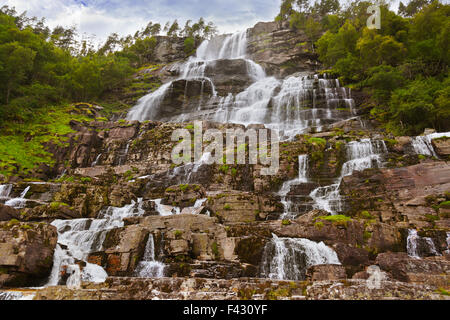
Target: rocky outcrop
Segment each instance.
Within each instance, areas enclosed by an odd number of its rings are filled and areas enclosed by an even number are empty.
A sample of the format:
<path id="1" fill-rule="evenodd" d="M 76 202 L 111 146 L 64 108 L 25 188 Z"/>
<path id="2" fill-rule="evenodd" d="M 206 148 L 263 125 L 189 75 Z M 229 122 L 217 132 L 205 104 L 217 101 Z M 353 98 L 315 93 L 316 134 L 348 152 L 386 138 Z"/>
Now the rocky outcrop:
<path id="1" fill-rule="evenodd" d="M 251 58 L 260 64 L 264 66 L 269 73 L 280 77 L 283 77 L 300 70 L 307 71 L 313 71 L 318 67 L 317 56 L 312 50 L 311 43 L 307 35 L 301 30 L 290 29 L 288 23 L 268 22 L 259 22 L 254 27 L 249 29 L 248 52 Z"/>
<path id="2" fill-rule="evenodd" d="M 450 280 L 450 263 L 445 257 L 430 257 L 422 259 L 413 258 L 404 253 L 382 253 L 377 256 L 376 262 L 380 267 L 383 270 L 387 272 L 394 278 L 400 281 L 416 283 L 422 283 L 444 288 L 448 287 Z"/>
<path id="3" fill-rule="evenodd" d="M 247 278 L 228 280 L 221 279 L 185 278 L 181 277 L 173 278 L 150 279 L 118 277 L 112 277 L 102 284 L 83 284 L 79 290 L 73 290 L 60 286 L 46 288 L 37 292 L 34 300 L 139 300 L 162 299 L 191 300 L 316 300 L 324 299 L 338 300 L 364 300 L 421 299 L 448 300 L 448 296 L 439 293 L 432 286 L 391 281 L 380 281 L 379 283 L 366 280 L 353 280 L 321 281 L 314 282 L 284 281 L 264 279 L 251 279 Z"/>
<path id="4" fill-rule="evenodd" d="M 361 215 L 361 213 L 368 214 L 380 221 L 400 228 L 439 229 L 443 232 L 449 229 L 444 205 L 441 212 L 439 204 L 445 202 L 450 188 L 450 166 L 445 162 L 430 161 L 407 167 L 376 170 L 368 170 L 354 174 L 343 179 L 341 187 L 341 192 L 345 197 L 349 206 L 348 214 L 355 216 Z M 439 247 L 445 250 L 447 244 L 437 239 Z"/>
<path id="5" fill-rule="evenodd" d="M 12 219 L 17 219 L 20 217 L 20 213 L 15 209 L 9 206 L 8 206 L 1 204 L 0 205 L 0 221 L 8 221 Z"/>
<path id="6" fill-rule="evenodd" d="M 16 220 L 12 220 L 8 222 L 0 222 L 0 286 L 35 286 L 41 284 L 49 275 L 52 267 L 54 250 L 56 245 L 57 237 L 56 228 L 44 223 L 21 223 Z"/>

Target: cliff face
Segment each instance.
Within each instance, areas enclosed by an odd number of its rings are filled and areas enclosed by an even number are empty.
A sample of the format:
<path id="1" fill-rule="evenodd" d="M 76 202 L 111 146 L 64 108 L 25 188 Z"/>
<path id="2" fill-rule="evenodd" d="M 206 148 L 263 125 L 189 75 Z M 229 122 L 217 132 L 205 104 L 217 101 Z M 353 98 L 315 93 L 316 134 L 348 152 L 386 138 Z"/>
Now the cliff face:
<path id="1" fill-rule="evenodd" d="M 376 128 L 376 124 L 362 119 L 359 104 L 352 99 L 351 91 L 340 86 L 338 80 L 310 75 L 317 66 L 305 36 L 273 23 L 260 23 L 246 33 L 245 56 L 238 54 L 194 61 L 191 65 L 175 60 L 183 59 L 180 43 L 157 48 L 159 61 L 168 64 L 160 68 L 144 70 L 138 75 L 151 74 L 169 88 L 162 95 L 148 95 L 155 119 L 100 121 L 101 108 L 94 106 L 74 106 L 77 112 L 84 113 L 91 121 L 69 123 L 73 132 L 66 135 L 64 144 L 47 144 L 54 157 L 54 164 L 40 167 L 29 177 L 9 177 L 0 187 L 0 246 L 0 287 L 36 285 L 36 279 L 51 286 L 36 293 L 36 299 L 143 299 L 158 298 L 227 299 L 339 299 L 360 298 L 443 299 L 450 279 L 449 244 L 450 139 L 444 134 L 419 137 L 394 137 Z M 210 129 L 225 138 L 227 130 L 261 129 L 279 124 L 288 137 L 279 144 L 279 170 L 273 175 L 261 175 L 262 164 L 208 163 L 204 160 L 177 165 L 172 162 L 172 150 L 178 142 L 171 139 L 174 130 L 182 128 L 194 136 L 194 119 L 202 119 L 202 136 Z M 244 108 L 252 106 L 239 123 L 232 117 L 216 119 L 219 111 Z M 225 47 L 226 40 L 242 44 L 243 34 L 233 38 L 223 36 L 213 40 L 212 46 Z M 245 143 L 232 149 L 249 155 L 249 146 Z M 202 77 L 182 77 L 182 71 L 196 73 L 200 68 Z M 267 74 L 259 74 L 255 63 L 263 66 Z M 234 104 L 224 105 L 225 97 L 233 97 Z M 264 114 L 260 121 L 252 122 L 254 114 Z M 205 139 L 201 147 L 210 145 Z"/>
<path id="2" fill-rule="evenodd" d="M 249 36 L 249 47 L 248 52 L 252 59 L 264 66 L 268 73 L 280 77 L 284 77 L 295 72 L 301 71 L 306 72 L 314 72 L 320 68 L 317 56 L 313 51 L 310 40 L 303 31 L 297 31 L 289 28 L 288 22 L 281 24 L 277 22 L 260 22 L 248 30 Z"/>

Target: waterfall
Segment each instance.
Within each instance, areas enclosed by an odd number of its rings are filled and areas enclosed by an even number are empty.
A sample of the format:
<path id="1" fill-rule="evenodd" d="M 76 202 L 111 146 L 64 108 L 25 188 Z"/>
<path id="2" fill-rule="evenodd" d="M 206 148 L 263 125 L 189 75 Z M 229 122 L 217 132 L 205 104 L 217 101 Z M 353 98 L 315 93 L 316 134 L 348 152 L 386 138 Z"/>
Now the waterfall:
<path id="1" fill-rule="evenodd" d="M 54 220 L 51 224 L 57 228 L 58 238 L 58 243 L 54 254 L 53 267 L 47 285 L 48 286 L 58 285 L 62 279 L 62 273 L 70 276 L 67 279 L 67 284 L 73 287 L 78 287 L 81 281 L 96 282 L 102 282 L 107 278 L 107 273 L 100 266 L 86 262 L 89 254 L 101 250 L 107 233 L 110 229 L 124 227 L 123 218 L 133 216 L 142 216 L 145 212 L 142 208 L 142 199 L 138 199 L 137 203 L 133 201 L 130 205 L 125 206 L 121 208 L 113 207 L 108 207 L 100 211 L 97 219 L 91 219 L 87 218 L 67 220 Z M 86 265 L 80 270 L 79 262 Z"/>
<path id="2" fill-rule="evenodd" d="M 445 250 L 445 253 L 449 255 L 450 255 L 450 232 L 447 232 L 446 235 L 447 235 L 446 240 L 447 246 L 447 250 Z"/>
<path id="3" fill-rule="evenodd" d="M 119 166 L 125 164 L 125 163 L 127 159 L 128 154 L 130 145 L 132 141 L 131 139 L 130 141 L 128 141 L 123 152 L 119 155 L 119 159 L 118 164 Z"/>
<path id="4" fill-rule="evenodd" d="M 0 198 L 9 198 L 12 190 L 12 184 L 3 184 L 5 185 L 0 185 Z"/>
<path id="5" fill-rule="evenodd" d="M 347 153 L 347 162 L 344 163 L 341 170 L 341 175 L 334 184 L 317 188 L 311 192 L 310 196 L 314 201 L 314 207 L 317 209 L 324 210 L 333 214 L 338 213 L 342 211 L 342 204 L 339 189 L 343 177 L 350 175 L 355 171 L 361 171 L 370 168 L 382 166 L 382 155 L 388 152 L 384 140 L 377 140 L 373 141 L 369 139 L 363 139 L 360 141 L 353 141 L 348 143 L 346 147 Z"/>
<path id="6" fill-rule="evenodd" d="M 91 167 L 95 167 L 99 162 L 100 159 L 102 155 L 102 153 L 101 153 L 99 154 L 98 154 L 96 158 L 92 164 L 91 163 Z"/>
<path id="7" fill-rule="evenodd" d="M 191 57 L 179 67 L 180 77 L 176 80 L 201 80 L 202 88 L 205 81 L 209 82 L 213 91 L 211 99 L 204 99 L 202 93 L 197 112 L 208 106 L 213 106 L 216 111 L 201 115 L 205 120 L 211 120 L 224 123 L 251 124 L 265 124 L 268 129 L 280 130 L 284 139 L 291 139 L 297 134 L 306 132 L 312 128 L 319 132 L 328 124 L 345 119 L 354 114 L 354 102 L 351 96 L 351 91 L 341 87 L 337 79 L 327 79 L 326 73 L 321 79 L 319 76 L 303 75 L 290 76 L 283 80 L 278 80 L 274 77 L 268 76 L 260 65 L 246 57 L 247 39 L 247 32 L 241 32 L 226 36 L 219 36 L 210 40 L 206 40 L 198 47 L 195 57 Z M 238 94 L 229 93 L 225 96 L 218 96 L 214 84 L 211 79 L 205 76 L 206 67 L 214 68 L 216 61 L 222 59 L 241 59 L 245 61 L 247 74 L 254 83 Z M 127 120 L 158 120 L 159 107 L 165 96 L 169 93 L 174 81 L 165 84 L 154 92 L 142 97 L 127 115 Z M 199 117 L 198 113 L 192 114 L 185 113 L 168 119 L 169 121 L 187 121 Z M 348 107 L 349 111 L 337 110 Z"/>
<path id="8" fill-rule="evenodd" d="M 322 242 L 318 243 L 307 239 L 300 238 L 296 239 L 292 238 L 280 238 L 273 234 L 272 240 L 266 244 L 260 268 L 260 273 L 262 277 L 271 279 L 294 280 L 304 280 L 307 269 L 312 266 L 322 264 L 341 264 L 335 251 L 327 246 Z"/>
<path id="9" fill-rule="evenodd" d="M 292 213 L 292 202 L 287 196 L 291 189 L 291 186 L 296 185 L 303 183 L 307 183 L 308 181 L 307 175 L 308 165 L 308 155 L 300 155 L 298 158 L 299 170 L 298 177 L 292 180 L 284 182 L 278 194 L 281 198 L 281 202 L 284 208 L 283 213 L 280 218 L 283 219 L 291 218 L 295 218 L 295 213 Z"/>
<path id="10" fill-rule="evenodd" d="M 418 235 L 417 230 L 411 229 L 408 230 L 407 245 L 407 251 L 408 255 L 415 258 L 419 258 L 429 256 L 436 256 L 441 255 L 436 249 L 435 245 L 432 239 L 428 237 L 422 237 Z"/>
<path id="11" fill-rule="evenodd" d="M 138 277 L 155 278 L 159 278 L 164 276 L 164 270 L 165 266 L 162 262 L 156 261 L 155 256 L 155 251 L 154 238 L 152 234 L 149 234 L 145 249 L 144 255 L 142 260 L 138 264 L 135 271 L 135 275 Z"/>
<path id="12" fill-rule="evenodd" d="M 420 154 L 430 156 L 438 157 L 436 153 L 432 144 L 432 140 L 438 138 L 445 137 L 449 137 L 450 139 L 450 132 L 444 132 L 442 133 L 434 133 L 423 136 L 418 136 L 414 138 L 413 137 L 412 143 L 411 143 L 414 150 L 417 154 Z"/>
<path id="13" fill-rule="evenodd" d="M 27 186 L 22 192 L 18 198 L 14 198 L 9 200 L 5 202 L 5 205 L 13 207 L 17 209 L 20 209 L 25 207 L 27 199 L 26 201 L 25 197 L 28 192 L 30 188 L 30 186 Z"/>
<path id="14" fill-rule="evenodd" d="M 246 32 L 240 32 L 226 37 L 220 45 L 215 41 L 205 40 L 198 48 L 195 57 L 192 57 L 180 67 L 181 75 L 177 80 L 184 79 L 188 80 L 197 79 L 208 81 L 213 89 L 213 96 L 217 96 L 214 84 L 211 79 L 205 76 L 205 69 L 208 64 L 212 64 L 215 60 L 222 59 L 241 59 L 245 58 L 247 42 Z M 163 85 L 154 92 L 142 97 L 130 111 L 127 116 L 127 120 L 148 120 L 155 119 L 157 114 L 159 105 L 172 87 L 173 81 Z M 254 79 L 263 76 L 262 68 L 258 66 L 252 61 L 246 59 L 249 72 Z"/>

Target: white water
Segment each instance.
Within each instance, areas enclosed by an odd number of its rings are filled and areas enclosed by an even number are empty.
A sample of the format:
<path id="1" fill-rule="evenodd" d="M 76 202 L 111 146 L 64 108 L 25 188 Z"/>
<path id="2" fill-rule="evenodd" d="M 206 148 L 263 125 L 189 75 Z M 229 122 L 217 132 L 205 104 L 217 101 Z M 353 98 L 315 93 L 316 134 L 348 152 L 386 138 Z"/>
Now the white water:
<path id="1" fill-rule="evenodd" d="M 280 238 L 273 234 L 272 240 L 266 245 L 263 256 L 263 260 L 261 264 L 261 273 L 262 277 L 273 279 L 292 280 L 303 280 L 307 269 L 313 265 L 326 264 L 341 264 L 335 251 L 327 246 L 322 242 L 318 243 L 307 239 L 299 238 Z"/>
<path id="2" fill-rule="evenodd" d="M 347 162 L 344 163 L 341 170 L 341 174 L 335 183 L 327 186 L 320 187 L 312 191 L 310 195 L 314 202 L 314 208 L 317 209 L 324 210 L 332 214 L 336 214 L 342 211 L 342 203 L 339 188 L 343 177 L 350 175 L 355 171 L 361 171 L 370 168 L 382 166 L 382 155 L 386 153 L 387 149 L 384 141 L 380 140 L 373 141 L 369 139 L 363 139 L 360 141 L 352 141 L 347 144 Z"/>
<path id="3" fill-rule="evenodd" d="M 25 207 L 27 199 L 26 201 L 25 197 L 28 192 L 30 188 L 30 186 L 27 186 L 22 192 L 18 198 L 14 198 L 9 200 L 5 202 L 5 205 L 13 207 L 17 209 L 20 209 Z"/>
<path id="4" fill-rule="evenodd" d="M 141 206 L 143 199 L 139 199 L 137 203 L 133 201 L 131 204 L 121 208 L 111 207 L 107 207 L 99 213 L 98 219 L 90 219 L 54 220 L 51 224 L 57 228 L 58 236 L 58 243 L 54 255 L 53 267 L 48 281 L 47 286 L 57 285 L 61 278 L 61 272 L 65 268 L 67 273 L 71 274 L 67 281 L 67 285 L 73 287 L 78 287 L 82 281 L 93 282 L 102 282 L 107 278 L 107 273 L 100 266 L 86 262 L 89 253 L 93 252 L 100 251 L 108 231 L 114 228 L 123 227 L 123 221 L 124 217 L 141 216 L 145 213 Z M 81 271 L 77 261 L 84 261 L 86 265 Z"/>
<path id="5" fill-rule="evenodd" d="M 335 109 L 339 107 L 348 107 L 347 116 L 354 115 L 354 102 L 351 96 L 351 91 L 341 87 L 337 79 L 321 79 L 317 76 L 301 75 L 291 76 L 283 80 L 267 76 L 263 68 L 252 60 L 246 58 L 247 38 L 247 32 L 240 32 L 226 36 L 221 36 L 205 41 L 198 47 L 196 55 L 180 66 L 180 77 L 176 80 L 202 80 L 202 86 L 205 81 L 210 82 L 213 92 L 211 99 L 205 102 L 202 97 L 198 110 L 202 110 L 202 104 L 211 105 L 216 105 L 214 112 L 208 119 L 224 123 L 228 122 L 242 124 L 264 124 L 271 129 L 280 130 L 283 138 L 291 138 L 314 127 L 319 132 L 327 123 L 345 119 Z M 211 79 L 205 76 L 205 68 L 209 65 L 212 69 L 218 59 L 241 59 L 245 60 L 248 75 L 254 82 L 245 90 L 235 95 L 231 93 L 222 97 L 217 96 L 214 84 Z M 147 95 L 140 99 L 127 115 L 127 120 L 157 120 L 159 106 L 166 95 L 170 92 L 173 82 L 168 82 L 154 92 Z M 192 116 L 187 113 L 170 120 L 179 121 L 187 121 Z M 326 101 L 325 105 L 315 103 L 320 99 Z"/>
<path id="6" fill-rule="evenodd" d="M 165 266 L 162 262 L 156 261 L 155 256 L 155 251 L 154 238 L 152 234 L 149 234 L 148 241 L 147 241 L 143 258 L 138 264 L 135 271 L 135 275 L 138 277 L 155 278 L 159 278 L 164 276 L 164 270 Z"/>
<path id="7" fill-rule="evenodd" d="M 296 185 L 303 183 L 307 183 L 308 181 L 307 175 L 308 165 L 308 155 L 300 155 L 298 158 L 299 170 L 298 177 L 292 180 L 284 182 L 278 194 L 281 198 L 281 202 L 284 208 L 283 213 L 279 219 L 295 218 L 295 212 L 294 215 L 291 211 L 292 206 L 292 202 L 287 196 L 291 189 L 291 186 Z"/>
<path id="8" fill-rule="evenodd" d="M 436 256 L 441 255 L 436 249 L 435 245 L 432 239 L 428 237 L 422 237 L 418 235 L 417 230 L 411 229 L 408 230 L 407 245 L 407 252 L 409 256 L 416 258 L 420 258 L 424 256 L 430 255 L 434 255 Z"/>
<path id="9" fill-rule="evenodd" d="M 450 138 L 450 132 L 445 132 L 441 133 L 434 133 L 423 136 L 418 136 L 412 139 L 412 146 L 414 150 L 417 154 L 420 154 L 430 156 L 438 157 L 431 142 L 434 139 L 438 138 L 445 137 L 445 136 Z"/>
<path id="10" fill-rule="evenodd" d="M 445 251 L 445 253 L 450 255 L 450 232 L 448 232 L 446 233 L 447 237 L 446 236 L 447 249 Z"/>
<path id="11" fill-rule="evenodd" d="M 91 163 L 91 167 L 95 167 L 98 163 L 102 155 L 102 153 L 98 154 L 96 158 L 92 164 Z"/>
<path id="12" fill-rule="evenodd" d="M 0 291 L 0 301 L 5 300 L 34 300 L 32 299 L 36 296 L 35 292 L 15 291 Z"/>
<path id="13" fill-rule="evenodd" d="M 12 190 L 12 184 L 6 184 L 4 185 L 0 185 L 0 198 L 10 198 L 10 194 Z"/>

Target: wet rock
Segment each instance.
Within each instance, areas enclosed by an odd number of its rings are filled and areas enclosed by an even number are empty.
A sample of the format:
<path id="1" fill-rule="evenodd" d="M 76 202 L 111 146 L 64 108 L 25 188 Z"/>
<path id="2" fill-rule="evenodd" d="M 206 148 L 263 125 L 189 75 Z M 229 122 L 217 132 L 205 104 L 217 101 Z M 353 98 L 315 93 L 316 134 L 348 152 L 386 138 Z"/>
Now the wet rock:
<path id="1" fill-rule="evenodd" d="M 203 188 L 199 185 L 187 185 L 181 184 L 183 185 L 171 186 L 165 190 L 165 196 L 161 203 L 163 204 L 170 205 L 182 208 L 194 206 L 195 202 L 200 199 L 205 198 L 205 192 Z"/>
<path id="2" fill-rule="evenodd" d="M 410 257 L 405 253 L 394 253 L 388 252 L 377 255 L 376 264 L 383 270 L 389 273 L 394 278 L 400 281 L 416 283 L 425 283 L 429 285 L 434 285 L 438 287 L 447 287 L 450 280 L 450 262 L 443 257 L 432 257 L 420 259 Z"/>
<path id="3" fill-rule="evenodd" d="M 214 215 L 218 217 L 221 222 L 250 222 L 265 219 L 270 216 L 275 217 L 281 215 L 282 209 L 280 205 L 273 196 L 258 196 L 252 193 L 232 191 L 233 192 L 226 192 L 208 197 L 207 205 L 212 211 Z"/>
<path id="4" fill-rule="evenodd" d="M 19 211 L 9 206 L 8 206 L 1 204 L 0 205 L 0 221 L 8 221 L 12 219 L 19 219 L 20 217 L 20 215 Z"/>
<path id="5" fill-rule="evenodd" d="M 418 228 L 433 228 L 433 221 L 428 218 L 436 214 L 432 199 L 442 197 L 450 188 L 450 174 L 449 165 L 444 162 L 427 162 L 411 166 L 400 168 L 373 170 L 366 170 L 362 172 L 356 172 L 350 176 L 344 177 L 341 184 L 341 192 L 349 206 L 348 215 L 357 215 L 364 211 L 384 222 L 403 228 L 410 226 Z"/>
<path id="6" fill-rule="evenodd" d="M 309 268 L 306 273 L 306 279 L 310 281 L 317 281 L 334 280 L 347 279 L 346 271 L 344 267 L 340 265 L 335 265 L 325 264 L 323 265 L 316 265 Z"/>
<path id="7" fill-rule="evenodd" d="M 441 137 L 443 138 L 434 139 L 432 140 L 432 144 L 437 154 L 444 159 L 450 156 L 450 137 Z"/>
<path id="8" fill-rule="evenodd" d="M 53 261 L 53 255 L 57 240 L 57 235 L 56 228 L 50 225 L 43 223 L 25 223 L 12 220 L 9 222 L 0 222 L 0 286 L 35 286 L 41 284 L 49 276 Z"/>
<path id="9" fill-rule="evenodd" d="M 356 272 L 362 269 L 369 264 L 369 256 L 368 251 L 364 249 L 351 246 L 341 243 L 337 243 L 332 247 L 336 252 L 341 263 L 345 268 L 348 276 L 350 277 Z"/>

